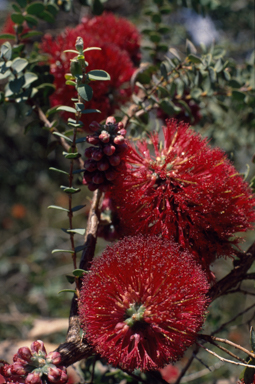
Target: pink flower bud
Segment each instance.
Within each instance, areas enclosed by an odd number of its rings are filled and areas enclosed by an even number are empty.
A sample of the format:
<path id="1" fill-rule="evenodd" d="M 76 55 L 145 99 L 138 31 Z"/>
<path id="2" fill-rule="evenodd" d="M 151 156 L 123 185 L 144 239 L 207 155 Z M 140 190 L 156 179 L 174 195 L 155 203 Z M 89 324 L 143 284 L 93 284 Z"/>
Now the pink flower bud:
<path id="1" fill-rule="evenodd" d="M 104 158 L 97 163 L 97 167 L 99 171 L 104 171 L 108 169 L 109 168 L 109 164 L 107 160 L 107 159 Z"/>
<path id="2" fill-rule="evenodd" d="M 99 144 L 100 141 L 98 137 L 92 136 L 87 136 L 86 139 L 87 142 L 93 145 L 95 145 Z"/>
<path id="3" fill-rule="evenodd" d="M 105 176 L 107 180 L 111 181 L 115 179 L 116 179 L 116 178 L 118 174 L 115 170 L 108 170 L 105 172 Z"/>
<path id="4" fill-rule="evenodd" d="M 32 354 L 29 348 L 27 347 L 22 347 L 18 349 L 17 356 L 22 359 L 26 361 L 27 362 L 29 362 L 32 356 Z"/>
<path id="5" fill-rule="evenodd" d="M 106 124 L 115 124 L 116 123 L 116 119 L 112 116 L 108 116 L 110 117 L 107 117 L 106 122 Z"/>
<path id="6" fill-rule="evenodd" d="M 108 143 L 110 139 L 110 135 L 107 131 L 103 130 L 99 136 L 99 139 L 104 143 Z"/>
<path id="7" fill-rule="evenodd" d="M 87 171 L 92 172 L 96 170 L 97 170 L 97 162 L 95 160 L 89 159 L 84 162 L 84 167 Z"/>
<path id="8" fill-rule="evenodd" d="M 47 374 L 48 378 L 48 380 L 52 382 L 53 383 L 57 383 L 61 377 L 61 370 L 59 368 L 55 367 L 50 367 L 48 370 Z"/>
<path id="9" fill-rule="evenodd" d="M 113 155 L 108 158 L 110 163 L 112 166 L 116 166 L 120 164 L 121 159 L 120 156 L 113 154 L 115 155 Z"/>
<path id="10" fill-rule="evenodd" d="M 22 359 L 17 355 L 19 354 L 15 354 L 13 357 L 13 362 L 17 362 L 20 363 L 25 366 L 26 364 L 27 366 L 27 361 L 23 359 Z"/>
<path id="11" fill-rule="evenodd" d="M 119 131 L 120 130 L 124 128 L 124 124 L 121 122 L 120 121 L 117 125 Z"/>
<path id="12" fill-rule="evenodd" d="M 94 175 L 92 180 L 94 182 L 92 183 L 99 184 L 103 183 L 105 179 L 103 173 L 101 172 L 96 172 L 95 177 Z"/>
<path id="13" fill-rule="evenodd" d="M 20 364 L 22 363 L 16 362 L 11 365 L 11 373 L 14 375 L 24 376 L 28 373 L 27 372 L 25 368 L 24 365 Z"/>
<path id="14" fill-rule="evenodd" d="M 25 384 L 40 384 L 42 383 L 40 374 L 37 372 L 33 372 L 28 374 L 25 380 Z"/>
<path id="15" fill-rule="evenodd" d="M 98 189 L 98 185 L 97 185 L 92 182 L 90 184 L 89 182 L 87 186 L 89 190 L 93 192 L 94 191 L 97 189 Z"/>
<path id="16" fill-rule="evenodd" d="M 59 365 L 61 362 L 61 355 L 60 353 L 56 351 L 53 351 L 48 354 L 47 354 L 46 358 L 47 362 L 49 362 L 55 365 Z"/>
<path id="17" fill-rule="evenodd" d="M 124 128 L 120 130 L 116 133 L 119 135 L 125 136 L 127 132 Z"/>
<path id="18" fill-rule="evenodd" d="M 114 138 L 114 143 L 117 145 L 123 144 L 125 140 L 123 136 L 119 135 Z"/>
<path id="19" fill-rule="evenodd" d="M 114 145 L 109 144 L 105 146 L 103 150 L 103 151 L 107 156 L 111 156 L 115 151 L 116 149 Z"/>
<path id="20" fill-rule="evenodd" d="M 68 380 L 68 376 L 66 372 L 62 370 L 61 371 L 61 376 L 59 380 L 59 384 L 65 384 Z"/>
<path id="21" fill-rule="evenodd" d="M 98 161 L 102 159 L 103 155 L 103 152 L 101 148 L 94 148 L 94 149 L 91 156 L 94 160 Z"/>
<path id="22" fill-rule="evenodd" d="M 89 125 L 89 129 L 95 132 L 95 131 L 99 131 L 97 130 L 101 129 L 101 126 L 98 122 L 94 121 Z"/>
<path id="23" fill-rule="evenodd" d="M 36 340 L 38 341 L 34 341 L 31 345 L 31 350 L 34 354 L 34 352 L 39 353 L 37 352 L 42 351 L 46 353 L 46 350 L 44 344 L 41 340 Z"/>
<path id="24" fill-rule="evenodd" d="M 92 155 L 92 153 L 94 149 L 93 147 L 89 147 L 85 149 L 85 153 L 84 153 L 86 157 L 90 159 Z"/>

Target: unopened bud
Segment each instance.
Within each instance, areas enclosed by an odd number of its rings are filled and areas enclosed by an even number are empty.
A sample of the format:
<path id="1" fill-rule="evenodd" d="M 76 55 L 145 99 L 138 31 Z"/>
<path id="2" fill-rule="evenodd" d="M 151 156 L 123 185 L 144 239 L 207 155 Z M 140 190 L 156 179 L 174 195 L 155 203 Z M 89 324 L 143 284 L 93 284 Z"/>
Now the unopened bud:
<path id="1" fill-rule="evenodd" d="M 81 53 L 83 53 L 84 45 L 84 43 L 82 37 L 77 37 L 75 45 L 75 47 L 77 50 L 78 51 Z"/>
<path id="2" fill-rule="evenodd" d="M 116 119 L 112 116 L 108 116 L 110 117 L 107 117 L 106 122 L 106 124 L 115 124 L 116 123 Z"/>
<path id="3" fill-rule="evenodd" d="M 125 136 L 127 132 L 124 128 L 120 130 L 116 133 L 119 135 Z"/>
<path id="4" fill-rule="evenodd" d="M 61 362 L 61 355 L 60 353 L 56 351 L 53 351 L 48 354 L 47 354 L 46 358 L 47 362 L 49 362 L 55 365 L 59 365 Z"/>
<path id="5" fill-rule="evenodd" d="M 105 176 L 107 180 L 111 181 L 115 179 L 116 179 L 116 178 L 118 174 L 115 170 L 108 170 L 105 172 Z"/>
<path id="6" fill-rule="evenodd" d="M 89 190 L 93 192 L 94 191 L 97 189 L 98 189 L 98 185 L 93 183 L 92 181 L 90 184 L 89 182 L 87 186 Z"/>
<path id="7" fill-rule="evenodd" d="M 101 148 L 94 148 L 94 149 L 91 156 L 92 156 L 93 159 L 97 161 L 101 160 L 103 156 L 103 152 Z"/>
<path id="8" fill-rule="evenodd" d="M 89 147 L 87 148 L 86 148 L 84 153 L 86 157 L 90 159 L 92 155 L 92 153 L 94 149 L 93 147 Z"/>
<path id="9" fill-rule="evenodd" d="M 42 383 L 40 374 L 36 372 L 33 372 L 28 374 L 25 380 L 25 384 L 40 384 Z"/>
<path id="10" fill-rule="evenodd" d="M 25 376 L 27 374 L 27 370 L 25 369 L 24 365 L 18 362 L 16 362 L 11 365 L 11 373 L 14 375 Z"/>
<path id="11" fill-rule="evenodd" d="M 108 158 L 111 165 L 114 166 L 118 166 L 120 164 L 121 160 L 120 156 L 113 154 L 115 155 L 113 155 Z"/>
<path id="12" fill-rule="evenodd" d="M 114 143 L 117 145 L 123 144 L 125 140 L 125 138 L 121 135 L 119 135 L 114 138 Z"/>
<path id="13" fill-rule="evenodd" d="M 109 144 L 107 145 L 103 148 L 103 152 L 108 156 L 114 155 L 112 154 L 114 153 L 116 149 L 114 145 Z"/>
<path id="14" fill-rule="evenodd" d="M 97 167 L 99 171 L 104 171 L 108 169 L 109 168 L 109 164 L 107 160 L 105 159 L 100 160 L 97 164 Z"/>
<path id="15" fill-rule="evenodd" d="M 91 144 L 94 145 L 100 144 L 98 143 L 100 142 L 99 138 L 98 138 L 94 136 L 89 136 L 89 134 L 86 138 L 86 141 Z"/>
<path id="16" fill-rule="evenodd" d="M 43 341 L 39 340 L 35 341 L 31 344 L 31 351 L 34 352 L 39 353 L 37 352 L 42 351 L 46 353 L 46 351 Z"/>
<path id="17" fill-rule="evenodd" d="M 27 362 L 29 362 L 32 356 L 32 354 L 29 348 L 27 347 L 22 347 L 18 349 L 17 356 L 22 359 L 26 361 Z"/>
<path id="18" fill-rule="evenodd" d="M 96 170 L 97 170 L 97 163 L 96 161 L 92 159 L 89 159 L 84 162 L 84 167 L 87 171 L 92 172 Z"/>
<path id="19" fill-rule="evenodd" d="M 47 372 L 47 374 L 49 381 L 54 382 L 52 383 L 57 383 L 61 377 L 61 370 L 59 368 L 55 367 L 50 367 Z"/>
<path id="20" fill-rule="evenodd" d="M 123 129 L 124 128 L 124 124 L 122 122 L 118 122 L 117 126 L 119 130 Z"/>
<path id="21" fill-rule="evenodd" d="M 108 143 L 110 139 L 110 135 L 107 131 L 103 130 L 99 136 L 99 139 L 104 143 Z"/>
<path id="22" fill-rule="evenodd" d="M 98 122 L 94 121 L 89 125 L 89 129 L 95 132 L 101 129 L 101 126 Z"/>
<path id="23" fill-rule="evenodd" d="M 97 172 L 93 177 L 92 179 L 93 183 L 98 184 L 99 184 L 103 183 L 105 179 L 103 173 L 101 172 Z"/>
<path id="24" fill-rule="evenodd" d="M 85 171 L 84 174 L 84 178 L 87 183 L 92 181 L 93 176 L 93 172 Z"/>

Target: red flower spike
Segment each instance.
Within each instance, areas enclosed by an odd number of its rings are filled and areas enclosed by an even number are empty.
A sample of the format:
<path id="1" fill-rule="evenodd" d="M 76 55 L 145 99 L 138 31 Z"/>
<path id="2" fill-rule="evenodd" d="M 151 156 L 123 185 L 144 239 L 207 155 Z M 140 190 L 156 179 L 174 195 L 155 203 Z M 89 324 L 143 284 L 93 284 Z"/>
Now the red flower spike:
<path id="1" fill-rule="evenodd" d="M 232 245 L 240 243 L 240 238 L 232 238 L 236 232 L 244 232 L 253 227 L 251 223 L 255 220 L 255 199 L 249 186 L 238 173 L 220 149 L 209 147 L 208 142 L 189 128 L 187 124 L 172 119 L 167 121 L 167 125 L 163 130 L 165 142 L 161 147 L 157 133 L 150 136 L 154 147 L 155 155 L 151 155 L 147 143 L 143 141 L 137 143 L 138 151 L 130 146 L 126 158 L 127 166 L 115 181 L 111 191 L 111 195 L 117 208 L 123 235 L 133 235 L 137 233 L 159 235 L 168 238 L 172 237 L 185 248 L 190 250 L 207 271 L 216 257 L 234 255 L 235 251 Z"/>
<path id="2" fill-rule="evenodd" d="M 139 35 L 135 27 L 128 21 L 123 18 L 117 18 L 109 13 L 92 19 L 84 19 L 83 22 L 73 29 L 68 28 L 60 35 L 54 39 L 49 35 L 45 35 L 41 46 L 42 52 L 50 54 L 50 69 L 55 78 L 54 85 L 56 86 L 56 90 L 50 99 L 51 105 L 55 106 L 60 104 L 73 106 L 72 97 L 77 97 L 77 93 L 74 87 L 69 87 L 66 93 L 65 74 L 70 72 L 70 60 L 75 55 L 63 52 L 64 50 L 73 49 L 77 36 L 83 37 L 84 47 L 100 47 L 103 51 L 89 51 L 85 53 L 86 59 L 89 64 L 88 70 L 91 71 L 99 68 L 109 73 L 110 77 L 110 81 L 97 81 L 89 83 L 93 89 L 93 98 L 90 102 L 86 102 L 86 109 L 99 109 L 101 114 L 94 113 L 87 115 L 84 119 L 84 129 L 87 129 L 90 123 L 99 122 L 103 120 L 111 114 L 128 100 L 132 92 L 129 83 L 135 68 L 131 58 L 137 57 L 139 46 Z M 94 130 L 94 125 L 89 129 Z"/>
<path id="3" fill-rule="evenodd" d="M 84 276 L 79 305 L 80 320 L 86 336 L 97 352 L 114 366 L 118 366 L 129 371 L 136 369 L 147 370 L 156 370 L 171 362 L 178 360 L 189 346 L 194 343 L 196 336 L 204 321 L 204 315 L 208 302 L 206 295 L 209 285 L 203 271 L 195 262 L 188 252 L 181 252 L 177 244 L 169 240 L 159 238 L 155 236 L 136 236 L 123 239 L 111 247 L 107 247 L 100 258 L 93 261 L 90 273 Z"/>

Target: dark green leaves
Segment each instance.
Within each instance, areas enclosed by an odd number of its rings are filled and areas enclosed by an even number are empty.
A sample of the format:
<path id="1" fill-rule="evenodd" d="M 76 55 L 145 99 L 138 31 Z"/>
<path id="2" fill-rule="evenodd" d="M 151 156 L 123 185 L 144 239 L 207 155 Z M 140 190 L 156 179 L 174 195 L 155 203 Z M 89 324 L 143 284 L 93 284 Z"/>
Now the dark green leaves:
<path id="1" fill-rule="evenodd" d="M 33 15 L 38 16 L 42 14 L 43 11 L 44 13 L 44 8 L 45 8 L 43 4 L 44 3 L 39 2 L 35 2 L 33 3 L 28 5 L 26 9 L 27 13 Z"/>
<path id="2" fill-rule="evenodd" d="M 91 70 L 88 74 L 89 79 L 95 81 L 95 80 L 99 80 L 104 81 L 109 80 L 111 79 L 109 74 L 106 71 L 102 70 Z"/>
<path id="3" fill-rule="evenodd" d="M 77 85 L 77 90 L 80 96 L 86 101 L 90 101 L 92 99 L 93 95 L 93 91 L 91 87 L 87 84 Z"/>

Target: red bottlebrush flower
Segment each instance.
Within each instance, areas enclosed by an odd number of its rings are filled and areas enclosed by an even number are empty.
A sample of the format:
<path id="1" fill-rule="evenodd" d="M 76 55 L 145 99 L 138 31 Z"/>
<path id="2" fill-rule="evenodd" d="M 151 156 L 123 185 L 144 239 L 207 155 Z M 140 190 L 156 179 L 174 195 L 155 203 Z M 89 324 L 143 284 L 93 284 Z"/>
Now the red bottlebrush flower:
<path id="1" fill-rule="evenodd" d="M 240 243 L 240 238 L 232 238 L 236 232 L 243 232 L 251 228 L 251 224 L 255 219 L 255 199 L 250 188 L 227 159 L 225 154 L 219 149 L 209 147 L 208 142 L 189 128 L 187 124 L 172 119 L 167 121 L 167 126 L 163 128 L 165 142 L 161 147 L 158 134 L 154 134 L 150 137 L 154 147 L 155 155 L 151 155 L 146 141 L 137 143 L 138 152 L 131 146 L 126 158 L 128 164 L 122 172 L 122 177 L 117 178 L 111 192 L 111 196 L 115 203 L 124 235 L 133 235 L 139 233 L 161 235 L 166 238 L 172 237 L 184 247 L 190 250 L 206 270 L 216 257 L 233 255 L 235 251 L 231 245 Z"/>
<path id="2" fill-rule="evenodd" d="M 204 313 L 208 302 L 206 295 L 208 284 L 204 273 L 196 263 L 188 252 L 180 252 L 178 245 L 171 241 L 152 236 L 147 237 L 137 236 L 123 239 L 113 246 L 106 249 L 100 258 L 94 261 L 90 271 L 83 279 L 83 283 L 79 305 L 79 311 L 82 327 L 86 332 L 86 336 L 97 352 L 115 366 L 131 371 L 137 368 L 143 370 L 157 370 L 170 362 L 176 361 L 195 340 L 197 333 L 204 321 Z"/>
<path id="3" fill-rule="evenodd" d="M 134 71 L 134 67 L 130 56 L 131 50 L 127 48 L 127 41 L 131 41 L 130 23 L 123 19 L 118 19 L 110 15 L 104 15 L 91 19 L 86 19 L 83 23 L 72 29 L 68 28 L 63 33 L 54 39 L 50 35 L 45 35 L 41 47 L 42 51 L 50 55 L 50 64 L 51 72 L 55 77 L 55 82 L 56 90 L 51 97 L 51 105 L 54 106 L 61 104 L 73 106 L 72 97 L 77 97 L 77 93 L 74 87 L 66 86 L 64 75 L 70 72 L 70 60 L 75 55 L 67 53 L 63 53 L 64 50 L 73 49 L 77 36 L 82 36 L 84 43 L 84 47 L 94 46 L 102 48 L 102 51 L 90 51 L 86 52 L 86 60 L 89 64 L 88 70 L 98 69 L 102 69 L 109 73 L 111 79 L 108 81 L 97 81 L 89 83 L 93 89 L 93 97 L 91 101 L 86 103 L 86 108 L 91 109 L 99 109 L 102 114 L 94 113 L 88 115 L 84 118 L 85 128 L 94 120 L 100 122 L 113 113 L 121 105 L 126 102 L 131 94 L 131 90 L 129 82 Z M 110 22 L 115 20 L 113 27 L 116 37 L 118 36 L 119 44 L 115 43 L 116 39 L 112 42 L 108 35 L 104 31 L 111 31 L 112 26 Z M 121 30 L 117 33 L 117 26 Z M 123 40 L 123 46 L 119 43 Z M 98 30 L 97 34 L 94 30 Z"/>

